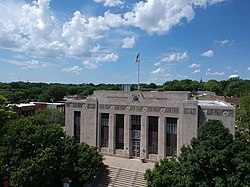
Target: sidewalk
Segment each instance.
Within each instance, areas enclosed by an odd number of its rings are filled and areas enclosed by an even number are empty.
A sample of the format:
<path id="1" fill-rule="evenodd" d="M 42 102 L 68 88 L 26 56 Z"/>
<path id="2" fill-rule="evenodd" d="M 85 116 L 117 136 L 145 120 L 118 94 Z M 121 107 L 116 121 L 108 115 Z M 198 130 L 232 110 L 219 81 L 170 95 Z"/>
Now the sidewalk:
<path id="1" fill-rule="evenodd" d="M 140 159 L 131 159 L 119 157 L 111 156 L 104 155 L 103 157 L 103 161 L 105 165 L 107 165 L 111 167 L 120 168 L 129 170 L 141 172 L 145 173 L 145 170 L 148 169 L 152 169 L 154 167 L 154 163 L 150 162 L 142 163 Z"/>

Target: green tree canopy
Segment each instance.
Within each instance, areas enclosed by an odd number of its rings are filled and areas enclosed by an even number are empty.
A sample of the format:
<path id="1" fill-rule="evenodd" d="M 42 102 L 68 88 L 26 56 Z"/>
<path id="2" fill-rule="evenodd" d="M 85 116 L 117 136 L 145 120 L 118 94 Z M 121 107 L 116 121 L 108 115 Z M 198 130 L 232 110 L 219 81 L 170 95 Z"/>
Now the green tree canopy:
<path id="1" fill-rule="evenodd" d="M 237 110 L 237 127 L 236 131 L 237 135 L 242 136 L 248 140 L 250 143 L 250 94 L 248 94 L 244 96 L 240 99 L 240 104 L 238 109 Z"/>
<path id="2" fill-rule="evenodd" d="M 190 187 L 200 187 L 219 186 L 217 187 L 230 186 L 234 187 L 239 186 L 250 186 L 250 147 L 249 142 L 244 139 L 235 139 L 234 141 L 232 134 L 230 134 L 228 129 L 224 127 L 220 121 L 209 121 L 203 126 L 199 128 L 197 138 L 193 138 L 189 146 L 182 146 L 181 153 L 177 159 L 177 163 L 166 159 L 161 161 L 160 164 L 156 164 L 155 168 L 146 172 L 145 176 L 148 186 L 152 187 L 163 186 Z"/>
<path id="3" fill-rule="evenodd" d="M 13 118 L 14 118 L 15 114 L 9 105 L 8 105 L 9 103 L 6 98 L 0 95 L 0 129 L 5 123 L 5 122 Z"/>
<path id="4" fill-rule="evenodd" d="M 102 165 L 102 158 L 95 148 L 84 144 L 78 144 L 74 138 L 66 135 L 60 125 L 48 125 L 46 120 L 39 117 L 30 117 L 8 122 L 4 129 L 4 134 L 0 141 L 0 174 L 8 177 L 10 181 L 11 186 L 16 187 L 57 187 L 61 186 L 61 178 L 69 177 L 76 181 L 83 183 L 91 179 Z M 82 162 L 82 155 L 91 155 L 89 157 L 85 156 L 86 162 Z"/>
<path id="5" fill-rule="evenodd" d="M 40 111 L 36 114 L 36 116 L 41 118 L 45 120 L 46 120 L 46 124 L 58 124 L 62 126 L 64 126 L 65 122 L 64 117 L 64 113 L 63 113 L 56 109 L 52 108 L 48 108 L 44 109 Z"/>

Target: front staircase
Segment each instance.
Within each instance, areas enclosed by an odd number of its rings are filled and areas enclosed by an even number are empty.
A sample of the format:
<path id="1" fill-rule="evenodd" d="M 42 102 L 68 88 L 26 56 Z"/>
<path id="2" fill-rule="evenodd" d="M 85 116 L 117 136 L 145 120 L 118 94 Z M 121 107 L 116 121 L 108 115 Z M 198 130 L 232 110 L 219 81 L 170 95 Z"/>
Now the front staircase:
<path id="1" fill-rule="evenodd" d="M 104 166 L 100 171 L 93 184 L 92 183 L 92 187 L 146 187 L 146 182 L 144 179 L 144 173 L 136 171 L 129 170 L 120 168 Z"/>

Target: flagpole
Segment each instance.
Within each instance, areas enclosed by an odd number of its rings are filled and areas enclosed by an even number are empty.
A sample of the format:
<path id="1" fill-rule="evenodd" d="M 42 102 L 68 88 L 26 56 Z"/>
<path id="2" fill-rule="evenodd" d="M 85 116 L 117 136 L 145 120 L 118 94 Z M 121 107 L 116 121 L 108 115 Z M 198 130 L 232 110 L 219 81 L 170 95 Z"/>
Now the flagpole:
<path id="1" fill-rule="evenodd" d="M 140 90 L 139 80 L 140 68 L 140 59 L 138 62 L 138 90 Z"/>

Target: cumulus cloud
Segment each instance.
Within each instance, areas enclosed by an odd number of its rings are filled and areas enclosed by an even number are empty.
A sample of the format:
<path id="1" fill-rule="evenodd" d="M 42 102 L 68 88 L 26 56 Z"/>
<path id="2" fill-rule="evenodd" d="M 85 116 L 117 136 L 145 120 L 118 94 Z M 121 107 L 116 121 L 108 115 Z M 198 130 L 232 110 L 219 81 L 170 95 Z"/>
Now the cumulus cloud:
<path id="1" fill-rule="evenodd" d="M 50 9 L 50 4 L 51 0 L 35 0 L 30 3 L 23 0 L 9 0 L 7 1 L 0 1 L 0 12 L 2 13 L 0 19 L 0 48 L 14 51 L 18 51 L 29 55 L 33 58 L 39 57 L 62 58 L 74 58 L 83 61 L 83 66 L 94 69 L 98 67 L 103 62 L 113 62 L 118 60 L 118 55 L 114 53 L 106 54 L 115 50 L 105 49 L 101 45 L 105 43 L 111 32 L 115 29 L 123 29 L 123 27 L 137 27 L 151 34 L 165 34 L 169 32 L 172 27 L 180 25 L 185 20 L 188 22 L 194 19 L 195 13 L 194 11 L 196 7 L 200 7 L 204 8 L 211 5 L 222 2 L 224 0 L 180 0 L 176 1 L 148 0 L 142 1 L 135 3 L 132 9 L 127 12 L 120 14 L 108 11 L 101 15 L 88 17 L 77 10 L 67 22 L 63 22 L 60 17 Z M 188 57 L 187 51 L 183 53 L 172 53 L 161 59 L 161 62 L 168 62 L 186 60 Z M 135 44 L 136 40 L 135 36 L 127 37 L 129 33 L 122 32 L 118 32 L 119 38 L 123 38 L 123 48 L 132 48 Z M 106 6 L 119 6 L 124 4 L 125 0 L 93 0 L 96 2 L 102 3 Z"/>
<path id="2" fill-rule="evenodd" d="M 91 69 L 95 69 L 102 65 L 103 62 L 114 62 L 118 60 L 119 58 L 119 56 L 118 55 L 113 53 L 108 53 L 110 54 L 103 54 L 96 57 L 92 58 L 88 60 L 86 60 L 82 63 L 86 68 Z"/>
<path id="3" fill-rule="evenodd" d="M 153 74 L 163 74 L 164 73 L 164 69 L 160 68 L 159 68 L 155 70 L 149 73 Z"/>
<path id="4" fill-rule="evenodd" d="M 133 48 L 136 42 L 135 38 L 133 35 L 130 39 L 130 37 L 127 37 L 123 39 L 123 43 L 122 48 Z"/>
<path id="5" fill-rule="evenodd" d="M 250 71 L 250 65 L 247 69 L 247 71 Z"/>
<path id="6" fill-rule="evenodd" d="M 124 21 L 120 14 L 114 14 L 106 11 L 103 16 L 91 17 L 87 18 L 78 11 L 76 11 L 70 21 L 59 24 L 60 20 L 53 15 L 55 15 L 51 10 L 49 6 L 51 0 L 41 0 L 33 1 L 32 4 L 28 4 L 22 1 L 11 0 L 4 2 L 0 2 L 0 10 L 3 14 L 0 19 L 0 48 L 9 49 L 13 51 L 28 52 L 32 55 L 39 56 L 53 57 L 60 58 L 64 55 L 67 57 L 81 58 L 82 57 L 89 57 L 91 53 L 95 53 L 100 49 L 100 45 L 95 46 L 99 40 L 108 36 L 108 31 L 112 28 L 120 27 Z M 14 14 L 12 10 L 16 11 Z"/>
<path id="7" fill-rule="evenodd" d="M 93 0 L 98 3 L 103 3 L 105 7 L 106 6 L 112 6 L 110 7 L 114 6 L 118 6 L 124 4 L 124 2 L 120 0 Z"/>
<path id="8" fill-rule="evenodd" d="M 117 54 L 111 53 L 109 54 L 107 54 L 102 56 L 98 56 L 96 59 L 97 62 L 114 62 L 118 60 L 119 56 Z"/>
<path id="9" fill-rule="evenodd" d="M 83 68 L 81 68 L 78 66 L 75 66 L 71 67 L 62 69 L 63 72 L 67 72 L 72 73 L 79 74 L 82 69 Z"/>
<path id="10" fill-rule="evenodd" d="M 87 69 L 96 69 L 98 66 L 96 62 L 92 62 L 89 60 L 87 60 L 82 63 Z"/>
<path id="11" fill-rule="evenodd" d="M 19 66 L 23 69 L 33 69 L 47 67 L 47 64 L 43 63 L 40 62 L 36 60 L 24 61 L 12 59 L 0 58 L 0 61 L 15 65 Z"/>
<path id="12" fill-rule="evenodd" d="M 170 62 L 177 61 L 181 61 L 185 60 L 189 58 L 188 54 L 186 51 L 182 53 L 174 52 L 176 53 L 171 53 L 161 59 L 161 62 Z"/>
<path id="13" fill-rule="evenodd" d="M 192 63 L 194 64 L 192 64 L 188 67 L 193 68 L 198 68 L 202 65 L 200 64 Z"/>
<path id="14" fill-rule="evenodd" d="M 231 41 L 227 39 L 223 39 L 225 40 L 219 40 L 215 42 L 217 43 L 221 46 L 230 45 L 232 45 L 233 41 L 231 39 Z"/>
<path id="15" fill-rule="evenodd" d="M 200 73 L 200 69 L 197 69 L 193 71 L 193 75 L 194 74 Z"/>
<path id="16" fill-rule="evenodd" d="M 214 54 L 213 50 L 210 50 L 206 51 L 200 55 L 202 56 L 210 58 L 214 56 Z"/>
<path id="17" fill-rule="evenodd" d="M 28 61 L 23 64 L 24 65 L 23 69 L 33 69 L 37 68 L 46 67 L 47 65 L 43 63 L 38 62 L 40 61 L 34 60 L 30 60 L 32 61 Z"/>
<path id="18" fill-rule="evenodd" d="M 160 34 L 164 34 L 170 31 L 173 26 L 179 25 L 185 20 L 189 22 L 194 19 L 195 14 L 194 9 L 197 7 L 201 7 L 205 8 L 209 5 L 212 5 L 221 2 L 225 0 L 186 0 L 174 1 L 152 0 L 147 0 L 145 1 L 140 1 L 134 5 L 133 10 L 124 14 L 124 17 L 127 23 L 127 24 L 135 26 L 141 29 L 146 31 L 151 34 L 155 33 Z"/>

